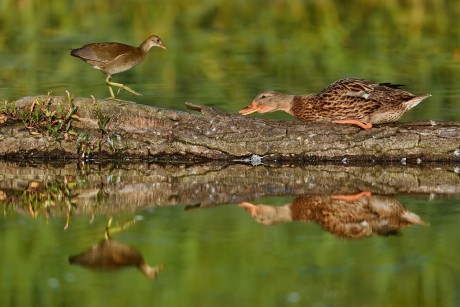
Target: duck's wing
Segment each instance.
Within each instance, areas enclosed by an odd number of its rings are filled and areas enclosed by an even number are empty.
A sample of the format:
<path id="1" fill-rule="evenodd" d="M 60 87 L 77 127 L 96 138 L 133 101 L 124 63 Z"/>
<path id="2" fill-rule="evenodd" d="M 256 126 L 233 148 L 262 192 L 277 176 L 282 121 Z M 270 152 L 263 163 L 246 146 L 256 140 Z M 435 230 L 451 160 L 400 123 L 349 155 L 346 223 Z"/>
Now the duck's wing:
<path id="1" fill-rule="evenodd" d="M 331 84 L 322 90 L 318 95 L 322 97 L 334 96 L 337 97 L 359 97 L 367 99 L 371 93 L 375 90 L 375 87 L 380 85 L 369 81 L 361 79 L 348 78 L 344 79 L 340 79 Z M 383 84 L 381 88 L 386 88 Z"/>
<path id="2" fill-rule="evenodd" d="M 383 82 L 385 83 L 379 83 L 378 85 L 382 87 L 394 89 L 401 89 L 399 88 L 406 86 L 402 84 L 394 84 L 387 82 Z"/>
<path id="3" fill-rule="evenodd" d="M 411 99 L 415 97 L 415 95 L 401 89 L 404 85 L 400 84 L 393 84 L 388 82 L 382 83 L 376 83 L 362 79 L 347 78 L 338 80 L 324 89 L 318 94 L 322 97 L 329 97 L 333 96 L 340 99 L 344 99 L 347 97 L 357 97 L 367 101 L 371 100 L 385 104 L 398 104 Z"/>

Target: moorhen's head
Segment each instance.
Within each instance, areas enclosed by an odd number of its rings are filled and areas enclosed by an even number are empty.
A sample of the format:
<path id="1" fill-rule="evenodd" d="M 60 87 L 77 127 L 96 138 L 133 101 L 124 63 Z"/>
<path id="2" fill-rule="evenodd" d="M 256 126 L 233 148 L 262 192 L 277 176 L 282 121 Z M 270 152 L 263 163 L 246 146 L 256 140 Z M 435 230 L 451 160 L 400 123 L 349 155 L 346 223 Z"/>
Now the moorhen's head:
<path id="1" fill-rule="evenodd" d="M 159 37 L 155 35 L 151 35 L 142 43 L 140 47 L 146 52 L 150 50 L 150 48 L 155 47 L 159 47 L 163 49 L 167 49 L 166 48 L 163 43 Z"/>

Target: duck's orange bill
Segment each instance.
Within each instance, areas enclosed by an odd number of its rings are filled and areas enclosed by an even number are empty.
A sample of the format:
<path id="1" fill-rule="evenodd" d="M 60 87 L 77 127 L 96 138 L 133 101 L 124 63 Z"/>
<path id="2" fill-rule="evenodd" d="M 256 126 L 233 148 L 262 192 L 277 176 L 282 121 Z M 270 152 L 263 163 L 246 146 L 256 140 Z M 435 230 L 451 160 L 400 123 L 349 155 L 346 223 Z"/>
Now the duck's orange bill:
<path id="1" fill-rule="evenodd" d="M 253 113 L 258 111 L 258 108 L 254 102 L 253 101 L 250 105 L 243 109 L 239 111 L 240 114 L 245 115 Z"/>

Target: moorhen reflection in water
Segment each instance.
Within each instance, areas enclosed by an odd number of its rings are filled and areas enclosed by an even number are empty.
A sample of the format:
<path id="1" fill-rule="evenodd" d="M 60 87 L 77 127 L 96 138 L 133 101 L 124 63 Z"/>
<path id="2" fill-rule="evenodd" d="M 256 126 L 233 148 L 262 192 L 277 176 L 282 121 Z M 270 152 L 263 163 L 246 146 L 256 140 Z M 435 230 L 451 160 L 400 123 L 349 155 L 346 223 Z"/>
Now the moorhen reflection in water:
<path id="1" fill-rule="evenodd" d="M 125 244 L 111 238 L 107 227 L 104 239 L 97 244 L 89 248 L 80 254 L 69 257 L 69 263 L 79 265 L 93 270 L 104 271 L 115 271 L 123 268 L 136 267 L 141 271 L 142 271 L 147 278 L 152 280 L 156 278 L 159 273 L 163 268 L 163 264 L 153 267 L 148 265 L 144 260 L 143 256 L 135 249 Z"/>
<path id="2" fill-rule="evenodd" d="M 256 205 L 246 202 L 240 203 L 239 206 L 245 208 L 256 221 L 262 224 L 269 225 L 283 222 L 300 221 L 312 221 L 319 224 L 324 229 L 340 237 L 353 238 L 360 238 L 369 236 L 373 234 L 384 235 L 388 235 L 397 233 L 399 229 L 413 224 L 428 225 L 417 215 L 406 210 L 394 197 L 381 195 L 373 195 L 369 192 L 363 192 L 353 195 L 308 195 L 300 196 L 293 200 L 292 203 L 282 206 L 271 206 L 262 204 Z"/>

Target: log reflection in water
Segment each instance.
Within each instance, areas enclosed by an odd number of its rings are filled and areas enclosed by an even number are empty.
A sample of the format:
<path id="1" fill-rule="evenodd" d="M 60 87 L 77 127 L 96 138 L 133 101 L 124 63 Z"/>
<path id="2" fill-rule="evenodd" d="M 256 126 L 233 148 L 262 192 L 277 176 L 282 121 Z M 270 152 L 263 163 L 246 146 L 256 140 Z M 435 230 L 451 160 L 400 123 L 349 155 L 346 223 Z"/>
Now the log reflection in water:
<path id="1" fill-rule="evenodd" d="M 312 196 L 310 195 L 300 196 L 295 199 L 289 204 L 282 206 L 272 206 L 261 204 L 255 205 L 247 202 L 243 202 L 238 205 L 245 208 L 256 221 L 265 225 L 271 225 L 283 222 L 302 221 L 312 221 L 319 224 L 322 228 L 331 233 L 340 237 L 353 238 L 367 237 L 373 234 L 384 235 L 388 235 L 397 233 L 399 229 L 413 224 L 428 225 L 417 215 L 406 210 L 394 197 L 381 195 L 373 195 L 369 192 L 362 192 L 362 193 L 351 195 Z"/>
<path id="2" fill-rule="evenodd" d="M 251 199 L 274 196 L 309 195 L 352 194 L 361 191 L 368 191 L 380 195 L 408 194 L 428 199 L 460 196 L 460 180 L 457 169 L 450 165 L 429 165 L 413 167 L 396 165 L 375 166 L 311 165 L 254 166 L 238 164 L 226 165 L 211 163 L 194 165 L 136 163 L 130 164 L 84 165 L 69 164 L 56 166 L 48 165 L 21 165 L 0 161 L 0 207 L 3 203 L 12 211 L 47 217 L 106 214 L 111 215 L 161 206 L 166 206 L 199 204 L 199 207 L 209 207 L 225 204 L 239 203 Z"/>
<path id="3" fill-rule="evenodd" d="M 148 279 L 152 280 L 156 278 L 159 273 L 163 268 L 162 264 L 153 267 L 147 264 L 140 252 L 126 244 L 125 244 L 110 237 L 108 231 L 106 231 L 106 237 L 97 244 L 89 248 L 80 254 L 69 257 L 69 263 L 79 265 L 97 271 L 114 271 L 130 267 L 137 267 Z"/>

